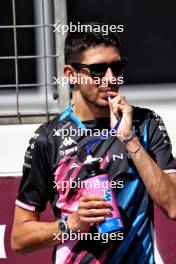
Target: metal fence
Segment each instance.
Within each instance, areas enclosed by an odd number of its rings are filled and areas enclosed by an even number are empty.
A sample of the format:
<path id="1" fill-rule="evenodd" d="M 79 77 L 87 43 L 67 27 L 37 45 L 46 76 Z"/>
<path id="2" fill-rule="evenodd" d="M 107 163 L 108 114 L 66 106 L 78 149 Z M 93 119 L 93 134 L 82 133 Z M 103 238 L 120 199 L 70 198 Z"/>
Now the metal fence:
<path id="1" fill-rule="evenodd" d="M 34 1 L 34 24 L 17 24 L 16 0 L 11 0 L 12 19 L 13 23 L 12 25 L 0 25 L 0 36 L 1 34 L 1 30 L 13 29 L 13 48 L 14 56 L 0 56 L 0 60 L 13 61 L 15 69 L 14 72 L 14 77 L 15 83 L 5 84 L 0 81 L 0 124 L 20 123 L 39 123 L 48 120 L 56 114 L 64 109 L 69 103 L 69 90 L 68 85 L 62 86 L 54 82 L 53 78 L 58 76 L 63 77 L 64 54 L 63 56 L 64 36 L 61 32 L 54 32 L 54 25 L 57 23 L 66 24 L 66 0 L 44 0 Z M 33 29 L 35 33 L 35 54 L 19 55 L 18 38 L 17 30 L 19 29 Z M 19 79 L 19 62 L 25 60 L 27 64 L 31 59 L 35 60 L 36 70 L 36 77 L 35 82 L 25 83 L 21 83 Z M 23 16 L 27 10 L 22 10 L 19 12 L 24 12 Z M 11 71 L 10 64 L 7 70 Z"/>

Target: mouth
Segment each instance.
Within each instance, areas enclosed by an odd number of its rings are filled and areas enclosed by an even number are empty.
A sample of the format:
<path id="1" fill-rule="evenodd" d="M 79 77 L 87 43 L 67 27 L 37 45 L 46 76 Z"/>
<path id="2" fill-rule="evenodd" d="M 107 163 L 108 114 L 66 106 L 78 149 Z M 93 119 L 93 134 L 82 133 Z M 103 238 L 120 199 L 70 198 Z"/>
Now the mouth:
<path id="1" fill-rule="evenodd" d="M 101 89 L 100 92 L 100 93 L 103 92 L 113 92 L 113 90 L 109 88 L 103 88 L 105 89 Z"/>
<path id="2" fill-rule="evenodd" d="M 115 95 L 112 95 L 113 91 L 114 92 L 118 93 L 119 92 L 115 89 L 108 87 L 104 88 L 105 89 L 102 88 L 100 89 L 99 94 L 100 97 L 105 100 L 108 101 L 108 100 L 109 95 L 112 99 Z"/>
<path id="3" fill-rule="evenodd" d="M 105 91 L 100 91 L 99 94 L 101 97 L 101 98 L 106 99 L 108 99 L 109 93 L 108 92 L 112 91 L 110 90 L 103 90 Z"/>

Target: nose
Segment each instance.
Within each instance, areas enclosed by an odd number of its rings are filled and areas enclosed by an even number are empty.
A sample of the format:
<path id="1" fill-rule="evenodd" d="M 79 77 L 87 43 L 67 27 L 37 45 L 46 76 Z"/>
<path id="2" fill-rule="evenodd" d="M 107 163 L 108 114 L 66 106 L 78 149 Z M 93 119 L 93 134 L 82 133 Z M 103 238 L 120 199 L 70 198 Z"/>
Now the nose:
<path id="1" fill-rule="evenodd" d="M 111 81 L 114 81 L 115 79 L 115 77 L 110 67 L 109 67 L 106 72 L 103 78 L 106 78 L 104 79 L 109 80 L 107 81 L 111 83 Z"/>

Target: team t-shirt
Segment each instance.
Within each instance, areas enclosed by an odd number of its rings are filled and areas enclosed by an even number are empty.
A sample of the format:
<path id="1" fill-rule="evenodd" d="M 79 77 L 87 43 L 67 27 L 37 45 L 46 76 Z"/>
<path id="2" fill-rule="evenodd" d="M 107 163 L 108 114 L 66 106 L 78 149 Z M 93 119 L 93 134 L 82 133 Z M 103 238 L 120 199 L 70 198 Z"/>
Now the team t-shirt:
<path id="1" fill-rule="evenodd" d="M 152 232 L 152 220 L 153 212 L 152 202 L 140 177 L 130 157 L 127 153 L 122 143 L 113 135 L 107 136 L 107 131 L 110 131 L 110 122 L 109 118 L 99 118 L 95 120 L 81 121 L 72 113 L 72 108 L 68 108 L 66 111 L 56 117 L 52 120 L 40 126 L 30 140 L 29 145 L 25 154 L 25 159 L 23 169 L 23 174 L 16 203 L 19 206 L 28 210 L 42 212 L 45 210 L 48 201 L 50 202 L 56 218 L 76 212 L 78 207 L 78 201 L 82 194 L 82 182 L 89 177 L 88 172 L 85 170 L 84 163 L 88 146 L 93 157 L 99 158 L 101 168 L 107 172 L 109 176 L 109 181 L 115 183 L 113 190 L 121 216 L 123 222 L 124 228 L 117 233 L 113 237 L 107 236 L 100 236 L 95 225 L 91 226 L 87 236 L 78 232 L 77 237 L 73 237 L 54 248 L 52 263 L 55 264 L 69 263 L 94 264 L 102 263 L 115 264 L 154 264 Z M 146 150 L 159 165 L 161 169 L 169 173 L 176 171 L 176 167 L 171 152 L 171 143 L 162 120 L 157 114 L 148 109 L 134 107 L 133 120 L 133 128 L 141 143 Z M 104 135 L 104 139 L 95 141 L 91 146 L 90 142 L 100 137 L 100 132 Z"/>

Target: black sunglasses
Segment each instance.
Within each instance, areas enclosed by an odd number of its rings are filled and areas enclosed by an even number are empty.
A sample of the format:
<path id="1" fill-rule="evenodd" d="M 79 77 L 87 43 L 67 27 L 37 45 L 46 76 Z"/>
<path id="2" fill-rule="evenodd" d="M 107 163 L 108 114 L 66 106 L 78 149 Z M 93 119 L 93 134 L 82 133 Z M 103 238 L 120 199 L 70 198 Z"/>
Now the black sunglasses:
<path id="1" fill-rule="evenodd" d="M 109 64 L 107 63 L 88 64 L 74 63 L 70 64 L 76 69 L 79 70 L 82 68 L 88 68 L 92 77 L 103 77 L 105 74 L 108 68 L 110 67 L 114 75 L 117 76 L 122 75 L 125 71 L 127 67 L 128 61 L 128 59 L 126 58 L 121 58 L 121 60 L 115 61 Z"/>

